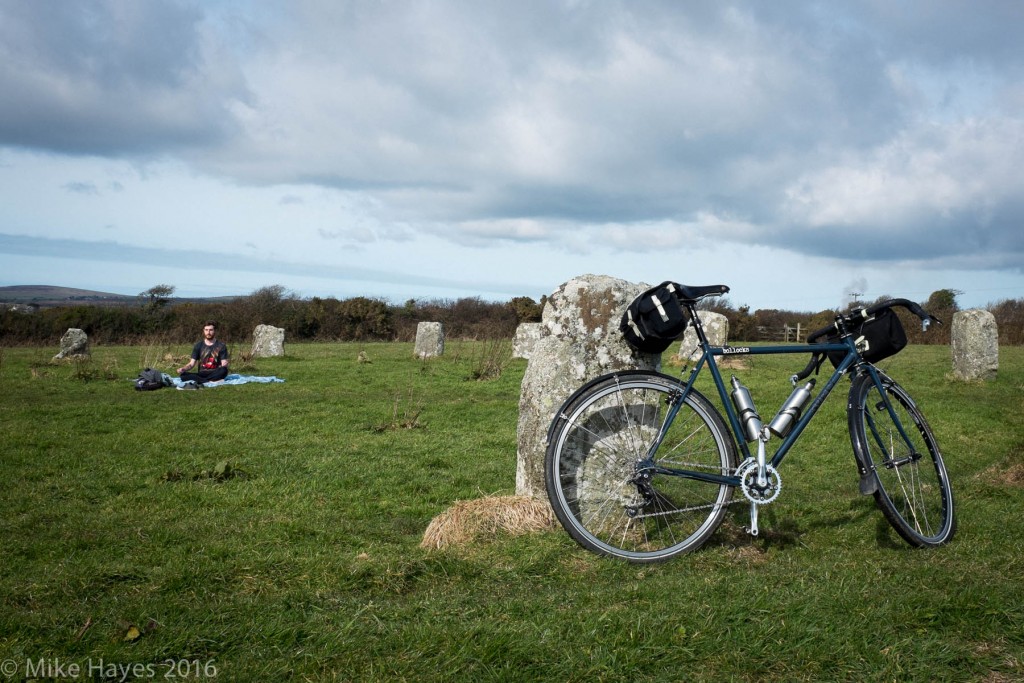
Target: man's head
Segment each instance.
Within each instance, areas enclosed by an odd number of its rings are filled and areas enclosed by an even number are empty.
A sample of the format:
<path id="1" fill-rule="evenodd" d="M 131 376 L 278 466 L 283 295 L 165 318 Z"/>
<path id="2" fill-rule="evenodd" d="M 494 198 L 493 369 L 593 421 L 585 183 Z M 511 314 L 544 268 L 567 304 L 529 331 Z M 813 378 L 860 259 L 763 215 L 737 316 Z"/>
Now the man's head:
<path id="1" fill-rule="evenodd" d="M 214 321 L 207 321 L 204 325 L 203 332 L 204 338 L 210 340 L 215 339 L 216 333 L 217 323 Z"/>

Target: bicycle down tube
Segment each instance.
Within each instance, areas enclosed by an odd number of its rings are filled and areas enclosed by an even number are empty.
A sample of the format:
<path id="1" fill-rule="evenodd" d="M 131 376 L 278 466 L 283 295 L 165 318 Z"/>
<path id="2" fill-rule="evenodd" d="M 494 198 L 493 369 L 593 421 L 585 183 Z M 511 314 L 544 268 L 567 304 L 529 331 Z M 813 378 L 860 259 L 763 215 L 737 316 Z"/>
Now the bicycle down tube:
<path id="1" fill-rule="evenodd" d="M 846 344 L 821 344 L 809 350 L 808 345 L 768 347 L 707 347 L 691 372 L 682 393 L 667 414 L 661 432 L 665 433 L 674 419 L 678 408 L 692 388 L 706 361 L 735 440 L 744 455 L 744 460 L 752 457 L 735 409 L 716 363 L 708 360 L 709 356 L 757 355 L 806 353 L 811 350 L 815 352 L 844 351 L 846 356 L 775 452 L 769 464 L 775 468 L 779 465 L 847 370 L 856 362 L 856 354 L 851 352 Z M 655 465 L 651 468 L 654 472 L 737 486 L 740 480 L 734 475 L 717 475 L 704 472 L 691 471 Z M 648 460 L 653 462 L 655 453 L 662 443 L 659 437 L 653 442 L 648 454 Z"/>

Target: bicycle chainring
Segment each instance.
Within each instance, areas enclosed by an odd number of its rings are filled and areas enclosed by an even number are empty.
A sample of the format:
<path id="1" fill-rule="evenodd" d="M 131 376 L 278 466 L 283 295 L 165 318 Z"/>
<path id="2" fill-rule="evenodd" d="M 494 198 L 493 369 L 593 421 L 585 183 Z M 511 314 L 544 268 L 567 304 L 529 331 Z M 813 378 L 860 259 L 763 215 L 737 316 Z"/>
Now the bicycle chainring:
<path id="1" fill-rule="evenodd" d="M 770 465 L 766 465 L 767 486 L 762 488 L 757 485 L 758 464 L 752 460 L 738 468 L 736 474 L 740 479 L 740 487 L 745 497 L 753 503 L 764 505 L 773 502 L 778 496 L 782 489 L 781 477 L 775 468 Z"/>

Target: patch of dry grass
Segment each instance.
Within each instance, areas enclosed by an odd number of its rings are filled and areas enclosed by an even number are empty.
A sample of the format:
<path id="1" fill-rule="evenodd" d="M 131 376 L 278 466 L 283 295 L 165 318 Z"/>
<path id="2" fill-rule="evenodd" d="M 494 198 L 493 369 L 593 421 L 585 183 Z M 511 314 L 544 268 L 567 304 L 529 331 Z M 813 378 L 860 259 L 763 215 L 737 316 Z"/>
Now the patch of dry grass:
<path id="1" fill-rule="evenodd" d="M 555 529 L 556 520 L 549 504 L 545 501 L 523 496 L 489 496 L 479 499 L 458 501 L 431 521 L 426 530 L 420 547 L 430 549 L 441 549 L 454 546 L 461 546 L 493 536 L 500 532 L 515 535 Z"/>

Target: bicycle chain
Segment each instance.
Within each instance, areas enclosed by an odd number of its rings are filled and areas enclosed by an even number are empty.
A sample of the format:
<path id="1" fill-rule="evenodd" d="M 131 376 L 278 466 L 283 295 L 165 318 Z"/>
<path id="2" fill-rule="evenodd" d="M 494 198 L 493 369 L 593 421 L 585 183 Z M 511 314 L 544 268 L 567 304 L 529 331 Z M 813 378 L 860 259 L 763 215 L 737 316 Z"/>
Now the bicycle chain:
<path id="1" fill-rule="evenodd" d="M 711 470 L 721 472 L 723 468 L 719 465 L 714 465 L 694 463 L 678 462 L 670 460 L 659 460 L 658 464 L 669 464 L 674 466 L 695 469 Z"/>
<path id="2" fill-rule="evenodd" d="M 737 468 L 736 473 L 741 479 L 740 489 L 747 501 L 754 502 L 760 505 L 765 505 L 774 501 L 781 491 L 782 485 L 781 478 L 775 468 L 769 465 L 766 469 L 769 476 L 769 481 L 773 482 L 771 488 L 771 494 L 766 497 L 754 498 L 763 494 L 752 492 L 746 478 L 755 473 L 756 463 L 750 459 Z M 742 501 L 738 499 L 734 499 L 724 503 L 715 503 L 672 510 L 642 514 L 638 513 L 631 519 L 641 519 L 660 516 L 666 516 L 681 513 L 728 506 Z M 682 463 L 672 463 L 696 469 L 720 470 L 720 467 L 707 465 Z"/>
<path id="3" fill-rule="evenodd" d="M 630 519 L 640 519 L 661 516 L 666 516 L 680 513 L 720 507 L 726 507 L 739 501 L 737 500 L 730 500 L 729 502 L 723 503 L 713 503 L 701 506 L 696 506 L 660 512 L 641 514 L 637 514 Z"/>
<path id="4" fill-rule="evenodd" d="M 631 519 L 641 519 L 660 516 L 666 516 L 686 512 L 725 507 L 727 507 L 740 501 L 737 498 L 724 503 L 712 503 L 704 505 L 681 508 L 673 510 L 641 514 L 639 513 L 631 517 Z M 721 466 L 694 463 L 676 462 L 671 462 L 671 464 L 692 469 L 699 469 L 721 471 Z"/>

